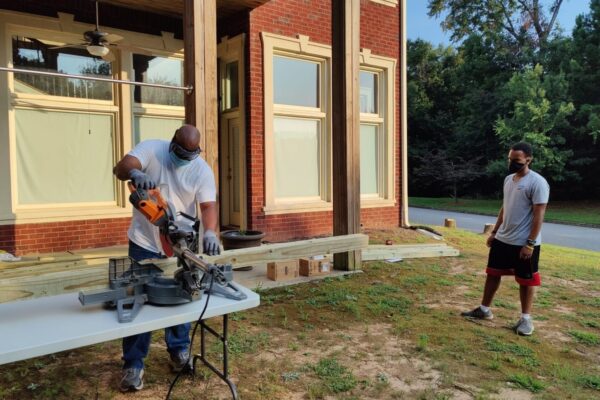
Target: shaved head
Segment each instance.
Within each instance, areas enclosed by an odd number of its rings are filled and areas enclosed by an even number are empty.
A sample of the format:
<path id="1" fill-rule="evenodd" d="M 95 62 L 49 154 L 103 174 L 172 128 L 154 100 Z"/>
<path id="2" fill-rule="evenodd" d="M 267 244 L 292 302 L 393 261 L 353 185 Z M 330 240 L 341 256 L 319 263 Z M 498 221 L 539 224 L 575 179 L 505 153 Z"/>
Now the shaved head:
<path id="1" fill-rule="evenodd" d="M 193 125 L 185 124 L 175 131 L 173 141 L 185 149 L 189 151 L 193 151 L 199 148 L 200 140 L 200 133 L 198 129 Z"/>

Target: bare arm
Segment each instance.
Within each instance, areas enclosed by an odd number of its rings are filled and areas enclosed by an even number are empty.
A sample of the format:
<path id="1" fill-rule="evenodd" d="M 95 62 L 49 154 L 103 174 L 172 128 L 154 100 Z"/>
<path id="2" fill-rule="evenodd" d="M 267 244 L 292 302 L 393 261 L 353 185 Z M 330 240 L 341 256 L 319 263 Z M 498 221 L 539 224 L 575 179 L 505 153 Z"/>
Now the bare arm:
<path id="1" fill-rule="evenodd" d="M 142 166 L 140 162 L 136 157 L 129 155 L 125 155 L 117 164 L 113 169 L 113 173 L 119 180 L 126 181 L 130 179 L 130 170 L 135 169 L 141 170 Z"/>
<path id="2" fill-rule="evenodd" d="M 496 223 L 492 232 L 495 234 L 495 231 L 496 233 L 503 222 L 503 207 L 501 207 L 501 208 L 498 215 Z"/>
<path id="3" fill-rule="evenodd" d="M 546 211 L 547 204 L 533 204 L 533 219 L 531 231 L 528 239 L 535 240 L 540 233 L 545 214 L 545 209 Z"/>
<path id="4" fill-rule="evenodd" d="M 496 233 L 503 222 L 503 207 L 501 207 L 501 208 L 498 215 L 496 223 L 492 232 L 488 238 L 487 239 L 486 243 L 488 247 L 491 247 L 493 241 Z"/>
<path id="5" fill-rule="evenodd" d="M 217 203 L 215 202 L 204 202 L 200 204 L 202 224 L 205 231 L 210 230 L 216 231 L 217 227 L 218 220 Z"/>

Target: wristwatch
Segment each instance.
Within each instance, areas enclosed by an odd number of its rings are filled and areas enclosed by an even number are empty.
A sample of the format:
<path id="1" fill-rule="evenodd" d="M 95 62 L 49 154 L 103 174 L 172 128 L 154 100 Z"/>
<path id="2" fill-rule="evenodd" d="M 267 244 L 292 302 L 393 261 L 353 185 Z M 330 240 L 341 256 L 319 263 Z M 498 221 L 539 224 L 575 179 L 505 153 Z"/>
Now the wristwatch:
<path id="1" fill-rule="evenodd" d="M 530 246 L 535 246 L 536 242 L 536 240 L 532 239 L 527 239 L 527 245 Z"/>

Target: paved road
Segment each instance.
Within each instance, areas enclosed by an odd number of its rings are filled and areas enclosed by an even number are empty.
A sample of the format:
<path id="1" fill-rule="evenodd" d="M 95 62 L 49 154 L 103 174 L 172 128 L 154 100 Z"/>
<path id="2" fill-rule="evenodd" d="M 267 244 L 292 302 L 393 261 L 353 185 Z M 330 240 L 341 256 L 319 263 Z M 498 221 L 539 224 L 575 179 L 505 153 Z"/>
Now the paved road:
<path id="1" fill-rule="evenodd" d="M 568 225 L 549 223 L 544 223 L 542 230 L 542 242 L 589 250 L 600 251 L 600 229 Z M 485 223 L 495 223 L 496 218 L 491 216 L 486 216 L 447 211 L 434 210 L 411 207 L 409 209 L 409 218 L 411 224 L 443 225 L 445 218 L 454 218 L 459 228 L 475 232 L 482 233 Z"/>

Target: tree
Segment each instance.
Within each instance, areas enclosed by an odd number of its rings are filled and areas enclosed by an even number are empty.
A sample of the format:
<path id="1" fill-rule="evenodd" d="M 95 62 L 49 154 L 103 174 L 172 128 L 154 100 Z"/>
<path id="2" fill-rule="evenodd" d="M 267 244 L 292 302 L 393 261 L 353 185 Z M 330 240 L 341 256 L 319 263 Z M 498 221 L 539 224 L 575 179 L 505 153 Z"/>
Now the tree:
<path id="1" fill-rule="evenodd" d="M 539 64 L 521 73 L 515 73 L 505 87 L 505 99 L 514 106 L 508 116 L 498 119 L 495 125 L 495 131 L 501 142 L 507 147 L 516 142 L 523 141 L 529 142 L 534 147 L 535 169 L 542 171 L 555 181 L 561 181 L 574 176 L 573 172 L 566 170 L 567 161 L 573 156 L 573 151 L 565 145 L 566 141 L 564 133 L 570 129 L 568 118 L 575 110 L 573 103 L 566 101 L 565 96 L 567 92 L 567 82 L 563 74 L 543 76 L 543 69 Z"/>
<path id="2" fill-rule="evenodd" d="M 420 156 L 420 166 L 414 169 L 413 175 L 444 191 L 450 191 L 450 196 L 458 202 L 459 191 L 467 187 L 470 183 L 483 174 L 477 166 L 478 159 L 466 159 L 461 156 L 451 155 L 446 151 L 442 149 L 438 149 L 430 152 L 425 156 Z"/>
<path id="3" fill-rule="evenodd" d="M 563 0 L 553 0 L 547 8 L 540 4 L 540 0 L 429 0 L 429 16 L 440 17 L 444 12 L 448 12 L 441 26 L 445 29 L 452 32 L 452 40 L 459 41 L 469 36 L 474 32 L 492 39 L 498 43 L 504 41 L 504 44 L 514 47 L 514 54 L 526 53 L 529 49 L 538 50 L 544 50 L 553 31 Z"/>

